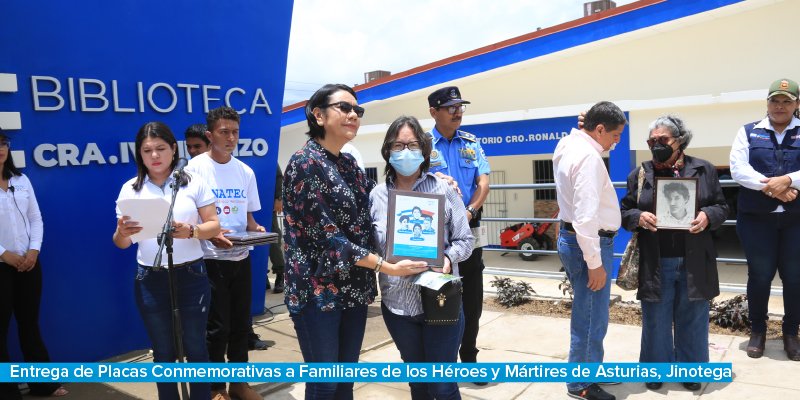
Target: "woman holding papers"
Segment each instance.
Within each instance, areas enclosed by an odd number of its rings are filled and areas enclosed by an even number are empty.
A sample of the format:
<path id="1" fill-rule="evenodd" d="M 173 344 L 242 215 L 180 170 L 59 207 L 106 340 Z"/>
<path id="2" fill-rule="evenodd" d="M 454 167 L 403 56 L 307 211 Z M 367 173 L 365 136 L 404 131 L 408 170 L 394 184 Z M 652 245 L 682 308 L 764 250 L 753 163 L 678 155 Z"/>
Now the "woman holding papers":
<path id="1" fill-rule="evenodd" d="M 177 297 L 183 332 L 183 345 L 188 362 L 209 362 L 205 338 L 210 292 L 200 240 L 215 237 L 220 229 L 215 208 L 215 197 L 202 179 L 193 179 L 183 171 L 173 171 L 178 163 L 177 141 L 168 126 L 159 122 L 150 122 L 140 128 L 135 139 L 135 158 L 138 175 L 123 185 L 117 201 L 117 227 L 113 237 L 114 245 L 124 249 L 138 242 L 137 256 L 138 268 L 135 280 L 135 295 L 137 304 L 153 346 L 154 363 L 174 362 L 178 358 L 175 350 L 166 253 L 162 253 L 159 265 L 154 265 L 159 245 L 154 235 L 140 235 L 146 227 L 121 212 L 120 204 L 129 199 L 161 199 L 168 203 L 172 198 L 171 183 L 180 185 L 173 213 L 173 266 L 177 280 Z M 173 383 L 157 383 L 159 399 L 179 399 L 177 386 Z M 198 382 L 190 385 L 192 399 L 210 399 L 210 384 Z M 160 220 L 166 219 L 166 211 Z"/>
<path id="2" fill-rule="evenodd" d="M 292 318 L 304 360 L 308 362 L 357 362 L 366 326 L 367 308 L 378 294 L 374 270 L 396 275 L 411 275 L 425 271 L 425 263 L 406 260 L 391 264 L 372 251 L 372 223 L 369 212 L 369 193 L 374 184 L 358 166 L 352 155 L 342 152 L 342 147 L 356 136 L 364 109 L 358 105 L 354 90 L 346 85 L 325 85 L 310 98 L 305 107 L 310 139 L 291 158 L 286 169 L 282 191 L 285 222 L 283 231 L 286 267 L 285 276 L 285 302 Z M 306 383 L 305 399 L 352 399 L 353 383 L 331 383 Z"/>
<path id="3" fill-rule="evenodd" d="M 370 195 L 372 220 L 374 224 L 376 245 L 382 254 L 386 254 L 386 246 L 389 190 L 402 190 L 445 195 L 444 264 L 441 272 L 458 275 L 458 263 L 468 258 L 472 251 L 473 240 L 461 198 L 457 192 L 445 181 L 428 172 L 432 145 L 416 118 L 403 116 L 395 120 L 388 129 L 380 152 L 387 163 L 385 168 L 386 182 L 377 186 Z M 463 309 L 457 323 L 452 325 L 426 325 L 419 287 L 414 284 L 415 276 L 402 277 L 379 274 L 379 282 L 382 298 L 382 314 L 387 327 L 400 352 L 403 361 L 409 363 L 423 362 L 456 363 L 464 327 Z M 438 382 L 434 383 L 409 383 L 412 399 L 461 399 L 458 386 L 455 382 Z"/>
<path id="4" fill-rule="evenodd" d="M 10 154 L 11 141 L 0 129 L 0 228 L 0 290 L 0 363 L 10 362 L 7 341 L 10 320 L 13 313 L 17 322 L 19 339 L 25 362 L 49 362 L 49 356 L 39 329 L 39 308 L 42 291 L 42 270 L 38 258 L 43 238 L 43 225 L 42 218 L 31 183 L 28 178 L 17 169 Z M 62 396 L 68 393 L 59 383 L 51 382 L 29 383 L 31 394 L 42 396 Z M 22 400 L 17 383 L 0 383 L 0 399 L 9 400 Z"/>

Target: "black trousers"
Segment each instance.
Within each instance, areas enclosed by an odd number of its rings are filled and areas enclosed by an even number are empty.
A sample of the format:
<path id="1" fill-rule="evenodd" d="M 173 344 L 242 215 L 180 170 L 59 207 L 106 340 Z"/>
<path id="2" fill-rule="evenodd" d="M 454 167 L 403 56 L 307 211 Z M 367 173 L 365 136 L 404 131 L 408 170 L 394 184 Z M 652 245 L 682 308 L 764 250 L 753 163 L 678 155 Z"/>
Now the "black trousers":
<path id="1" fill-rule="evenodd" d="M 462 362 L 476 362 L 479 351 L 476 346 L 476 341 L 479 330 L 479 321 L 482 313 L 483 297 L 483 269 L 485 268 L 482 257 L 482 248 L 475 248 L 468 259 L 458 264 L 463 286 L 462 300 L 465 319 L 465 325 L 459 354 Z"/>
<path id="2" fill-rule="evenodd" d="M 33 269 L 26 272 L 19 272 L 14 268 L 7 264 L 0 262 L 0 362 L 11 362 L 8 350 L 8 334 L 12 313 L 17 321 L 19 339 L 23 357 L 25 362 L 50 362 L 49 355 L 41 336 L 39 325 L 39 315 L 42 290 L 42 271 L 38 260 Z M 22 399 L 16 383 L 0 383 L 0 399 L 7 400 Z M 50 394 L 58 388 L 60 384 L 52 383 L 29 383 L 31 394 L 43 396 Z"/>
<path id="3" fill-rule="evenodd" d="M 205 259 L 211 290 L 211 303 L 208 318 L 207 339 L 209 358 L 211 362 L 219 362 L 224 363 L 226 354 L 228 362 L 248 362 L 248 336 L 251 329 L 251 315 L 250 311 L 252 274 L 250 256 L 240 261 L 233 261 Z M 225 383 L 212 383 L 212 390 L 225 389 Z"/>
<path id="4" fill-rule="evenodd" d="M 270 245 L 269 256 L 272 267 L 272 272 L 275 274 L 284 273 L 285 263 L 282 242 L 282 226 L 278 217 L 277 213 L 273 212 L 272 228 L 272 232 L 275 232 L 279 234 L 278 242 Z"/>

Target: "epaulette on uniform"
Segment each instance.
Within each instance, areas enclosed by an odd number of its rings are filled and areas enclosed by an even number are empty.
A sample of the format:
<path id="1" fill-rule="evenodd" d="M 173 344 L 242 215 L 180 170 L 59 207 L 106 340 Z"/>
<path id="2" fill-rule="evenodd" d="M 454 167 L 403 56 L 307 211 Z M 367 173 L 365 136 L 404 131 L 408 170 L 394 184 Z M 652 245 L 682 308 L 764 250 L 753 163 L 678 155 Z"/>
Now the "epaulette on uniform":
<path id="1" fill-rule="evenodd" d="M 475 142 L 479 141 L 478 140 L 477 137 L 473 134 L 463 131 L 459 131 L 460 133 L 459 137 L 460 137 L 468 141 Z"/>

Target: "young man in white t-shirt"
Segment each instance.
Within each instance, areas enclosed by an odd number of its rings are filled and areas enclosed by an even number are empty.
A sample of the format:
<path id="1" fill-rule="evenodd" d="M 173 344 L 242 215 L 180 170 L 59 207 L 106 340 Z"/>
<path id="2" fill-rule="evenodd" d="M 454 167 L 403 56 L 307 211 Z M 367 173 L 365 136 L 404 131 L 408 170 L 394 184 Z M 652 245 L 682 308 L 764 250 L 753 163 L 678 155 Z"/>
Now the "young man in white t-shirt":
<path id="1" fill-rule="evenodd" d="M 266 231 L 253 217 L 253 213 L 261 209 L 255 176 L 252 169 L 232 155 L 239 142 L 239 114 L 230 107 L 220 107 L 210 111 L 207 117 L 207 136 L 210 141 L 210 150 L 193 158 L 187 168 L 196 176 L 207 182 L 216 198 L 216 209 L 222 230 L 219 235 L 203 243 L 204 258 L 211 286 L 211 304 L 208 319 L 207 343 L 211 362 L 225 362 L 226 353 L 228 362 L 248 362 L 248 337 L 251 327 L 250 311 L 251 295 L 251 264 L 248 247 L 234 246 L 223 234 L 231 232 Z M 230 383 L 230 394 L 245 400 L 263 399 L 245 383 Z M 224 383 L 212 383 L 212 400 L 230 399 Z"/>

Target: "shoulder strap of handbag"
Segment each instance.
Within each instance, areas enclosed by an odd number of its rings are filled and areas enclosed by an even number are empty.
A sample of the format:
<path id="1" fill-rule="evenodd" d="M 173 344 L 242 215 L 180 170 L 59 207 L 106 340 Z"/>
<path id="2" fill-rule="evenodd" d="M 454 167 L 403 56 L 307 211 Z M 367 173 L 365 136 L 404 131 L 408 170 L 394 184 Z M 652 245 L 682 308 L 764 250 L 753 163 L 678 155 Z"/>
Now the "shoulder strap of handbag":
<path id="1" fill-rule="evenodd" d="M 644 181 L 644 178 L 645 174 L 643 166 L 640 166 L 639 172 L 638 175 L 638 182 L 637 201 L 637 205 L 640 198 Z"/>

